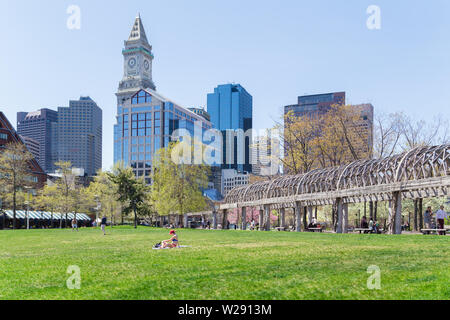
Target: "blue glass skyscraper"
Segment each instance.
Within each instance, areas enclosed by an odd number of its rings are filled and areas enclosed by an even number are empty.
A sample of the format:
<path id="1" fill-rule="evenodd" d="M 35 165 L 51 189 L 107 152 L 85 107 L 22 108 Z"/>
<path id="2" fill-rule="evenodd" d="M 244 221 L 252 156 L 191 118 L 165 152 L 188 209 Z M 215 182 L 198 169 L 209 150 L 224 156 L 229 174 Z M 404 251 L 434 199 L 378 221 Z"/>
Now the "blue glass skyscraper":
<path id="1" fill-rule="evenodd" d="M 240 137 L 231 135 L 231 130 L 242 130 L 244 133 L 253 128 L 252 120 L 253 102 L 252 96 L 239 84 L 227 84 L 220 85 L 214 89 L 214 93 L 208 94 L 207 99 L 207 110 L 211 117 L 211 121 L 214 128 L 220 130 L 224 136 L 223 151 L 223 169 L 234 169 L 240 172 L 252 172 L 250 145 L 252 140 L 251 134 L 244 137 L 244 141 L 239 142 Z M 243 161 L 239 161 L 239 156 L 238 147 L 241 142 L 244 148 L 243 157 Z"/>

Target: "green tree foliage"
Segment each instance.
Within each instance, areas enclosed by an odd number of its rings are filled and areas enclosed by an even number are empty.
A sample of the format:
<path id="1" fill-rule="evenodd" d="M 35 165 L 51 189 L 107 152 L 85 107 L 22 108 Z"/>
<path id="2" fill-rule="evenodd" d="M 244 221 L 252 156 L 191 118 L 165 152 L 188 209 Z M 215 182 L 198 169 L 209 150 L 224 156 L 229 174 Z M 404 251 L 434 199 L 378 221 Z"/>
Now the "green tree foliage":
<path id="1" fill-rule="evenodd" d="M 94 180 L 86 190 L 86 197 L 89 201 L 92 207 L 96 206 L 97 202 L 100 204 L 99 210 L 101 211 L 97 212 L 105 216 L 110 216 L 111 226 L 113 225 L 114 217 L 116 213 L 120 207 L 120 203 L 117 199 L 117 185 L 112 182 L 109 177 L 107 172 L 104 172 L 100 170 Z M 116 171 L 117 173 L 118 166 L 114 166 L 112 170 L 113 175 Z M 98 215 L 96 218 L 98 219 Z"/>
<path id="2" fill-rule="evenodd" d="M 17 193 L 26 188 L 32 188 L 35 184 L 30 174 L 30 161 L 34 158 L 23 144 L 16 143 L 18 144 L 11 143 L 6 146 L 0 157 L 0 183 L 3 185 L 6 192 L 12 195 L 11 200 L 13 208 L 13 229 L 15 229 L 16 225 Z"/>
<path id="3" fill-rule="evenodd" d="M 190 140 L 185 140 L 184 142 L 172 143 L 169 147 L 159 150 L 154 163 L 155 167 L 153 177 L 152 195 L 153 203 L 158 214 L 163 216 L 171 214 L 183 215 L 187 213 L 202 211 L 206 208 L 207 204 L 202 191 L 207 188 L 208 182 L 209 168 L 202 164 L 192 164 L 192 157 L 182 154 L 189 150 L 193 151 L 194 146 L 190 146 Z M 204 150 L 204 146 L 200 145 L 200 150 Z"/>
<path id="4" fill-rule="evenodd" d="M 107 173 L 108 177 L 113 184 L 115 184 L 117 192 L 117 200 L 122 203 L 124 213 L 129 215 L 130 211 L 134 213 L 134 224 L 137 229 L 137 218 L 138 214 L 142 208 L 147 199 L 148 188 L 145 183 L 144 179 L 137 179 L 131 168 L 126 168 L 120 167 L 115 171 L 117 172 Z"/>

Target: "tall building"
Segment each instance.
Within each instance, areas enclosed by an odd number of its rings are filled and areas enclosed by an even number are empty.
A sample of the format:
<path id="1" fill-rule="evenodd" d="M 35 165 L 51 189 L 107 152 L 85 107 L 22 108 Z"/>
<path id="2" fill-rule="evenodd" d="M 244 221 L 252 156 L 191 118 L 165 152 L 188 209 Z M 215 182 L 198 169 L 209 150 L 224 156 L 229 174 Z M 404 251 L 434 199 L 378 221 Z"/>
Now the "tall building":
<path id="1" fill-rule="evenodd" d="M 151 183 L 150 179 L 154 154 L 161 148 L 167 147 L 175 130 L 184 129 L 193 136 L 195 123 L 203 131 L 211 128 L 212 124 L 202 116 L 186 109 L 167 98 L 156 92 L 155 86 L 152 79 L 152 63 L 153 59 L 152 48 L 148 42 L 140 16 L 137 16 L 129 38 L 125 43 L 125 48 L 122 52 L 124 59 L 124 77 L 120 82 L 117 97 L 117 122 L 114 126 L 114 163 L 121 162 L 126 166 L 131 166 L 137 177 L 144 177 L 147 183 Z"/>
<path id="2" fill-rule="evenodd" d="M 335 92 L 333 93 L 320 94 L 303 96 L 298 97 L 298 102 L 294 105 L 289 105 L 284 107 L 284 112 L 286 116 L 291 111 L 295 117 L 307 117 L 310 119 L 319 119 L 328 112 L 333 105 L 338 105 L 342 106 L 346 104 L 346 92 Z M 363 104 L 359 105 L 352 105 L 351 107 L 360 114 L 360 120 L 356 123 L 352 125 L 349 129 L 357 132 L 359 137 L 363 138 L 361 143 L 359 145 L 355 146 L 359 154 L 363 154 L 368 157 L 372 157 L 373 151 L 373 127 L 374 109 L 371 104 Z M 354 159 L 348 159 L 349 162 Z"/>
<path id="3" fill-rule="evenodd" d="M 87 175 L 92 176 L 96 174 L 102 167 L 102 111 L 90 97 L 82 97 L 78 100 L 73 100 L 69 102 L 69 107 L 58 107 L 58 120 L 56 136 L 57 142 L 57 160 L 66 161 L 70 161 L 74 167 L 83 169 Z"/>
<path id="4" fill-rule="evenodd" d="M 30 138 L 29 137 L 20 135 L 21 138 L 24 143 L 29 151 L 34 157 L 37 162 L 39 163 L 40 157 L 40 144 L 37 140 Z"/>
<path id="5" fill-rule="evenodd" d="M 326 113 L 332 105 L 345 105 L 346 96 L 345 92 L 334 92 L 336 93 L 319 94 L 315 95 L 299 96 L 298 99 L 298 103 L 294 105 L 285 106 L 285 114 L 291 111 L 293 112 L 295 116 L 302 116 L 307 115 L 310 117 L 314 117 L 322 115 Z"/>
<path id="6" fill-rule="evenodd" d="M 210 122 L 211 120 L 211 116 L 207 113 L 205 109 L 200 107 L 201 108 L 188 108 L 188 110 L 194 112 L 196 114 L 201 116 L 206 120 Z"/>
<path id="7" fill-rule="evenodd" d="M 55 134 L 58 116 L 56 111 L 48 109 L 42 109 L 32 112 L 17 112 L 17 131 L 24 139 L 25 144 L 30 148 L 31 141 L 27 139 L 32 139 L 38 142 L 39 146 L 39 156 L 36 157 L 42 169 L 47 173 L 53 172 L 55 168 L 54 165 L 54 161 L 56 149 L 56 140 L 52 139 Z"/>
<path id="8" fill-rule="evenodd" d="M 221 195 L 226 196 L 229 192 L 235 188 L 244 186 L 249 184 L 250 178 L 250 174 L 245 172 L 246 173 L 240 173 L 237 171 L 233 169 L 224 169 L 223 171 L 222 169 L 222 174 Z"/>
<path id="9" fill-rule="evenodd" d="M 20 137 L 9 121 L 4 114 L 0 110 L 0 154 L 6 145 L 10 143 L 15 143 L 24 144 L 23 140 Z M 40 166 L 38 162 L 34 158 L 29 162 L 29 167 L 30 181 L 36 183 L 38 189 L 43 187 L 46 181 L 47 176 Z"/>
<path id="10" fill-rule="evenodd" d="M 252 172 L 250 144 L 252 143 L 252 136 L 239 137 L 233 134 L 233 130 L 242 130 L 244 134 L 253 128 L 253 97 L 239 84 L 226 84 L 220 85 L 214 89 L 214 93 L 208 94 L 207 99 L 207 110 L 211 117 L 211 121 L 214 127 L 222 132 L 223 138 L 223 160 L 222 169 L 234 169 L 240 172 Z"/>
<path id="11" fill-rule="evenodd" d="M 252 148 L 252 158 L 253 162 L 252 167 L 253 171 L 253 175 L 258 176 L 272 176 L 280 174 L 280 143 L 278 138 L 271 136 L 270 131 L 271 130 L 267 130 L 267 134 L 262 136 L 255 137 L 253 143 Z"/>

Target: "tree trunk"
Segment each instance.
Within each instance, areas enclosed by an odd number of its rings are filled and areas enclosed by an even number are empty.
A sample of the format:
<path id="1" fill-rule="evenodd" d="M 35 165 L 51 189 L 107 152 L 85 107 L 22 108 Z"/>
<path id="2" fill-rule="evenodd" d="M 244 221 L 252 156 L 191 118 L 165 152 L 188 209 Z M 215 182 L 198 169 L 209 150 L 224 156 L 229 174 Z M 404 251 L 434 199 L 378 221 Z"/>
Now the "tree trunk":
<path id="1" fill-rule="evenodd" d="M 13 187 L 13 230 L 17 229 L 16 228 L 16 189 L 14 185 Z"/>
<path id="2" fill-rule="evenodd" d="M 134 216 L 134 228 L 137 229 L 137 211 L 136 206 L 133 206 Z"/>

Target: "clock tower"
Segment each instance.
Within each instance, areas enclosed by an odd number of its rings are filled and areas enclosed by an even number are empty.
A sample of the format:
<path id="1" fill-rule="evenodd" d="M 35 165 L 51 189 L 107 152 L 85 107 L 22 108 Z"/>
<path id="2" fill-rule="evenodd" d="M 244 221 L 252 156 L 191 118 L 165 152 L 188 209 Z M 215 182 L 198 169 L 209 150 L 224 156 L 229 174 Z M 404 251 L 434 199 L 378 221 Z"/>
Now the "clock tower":
<path id="1" fill-rule="evenodd" d="M 124 71 L 123 78 L 120 82 L 119 86 L 119 90 L 117 94 L 119 102 L 125 100 L 140 89 L 148 89 L 157 90 L 152 79 L 152 64 L 154 57 L 152 53 L 152 47 L 149 43 L 144 29 L 140 15 L 138 15 L 135 20 L 129 38 L 124 43 L 125 47 L 122 52 L 124 59 Z"/>

